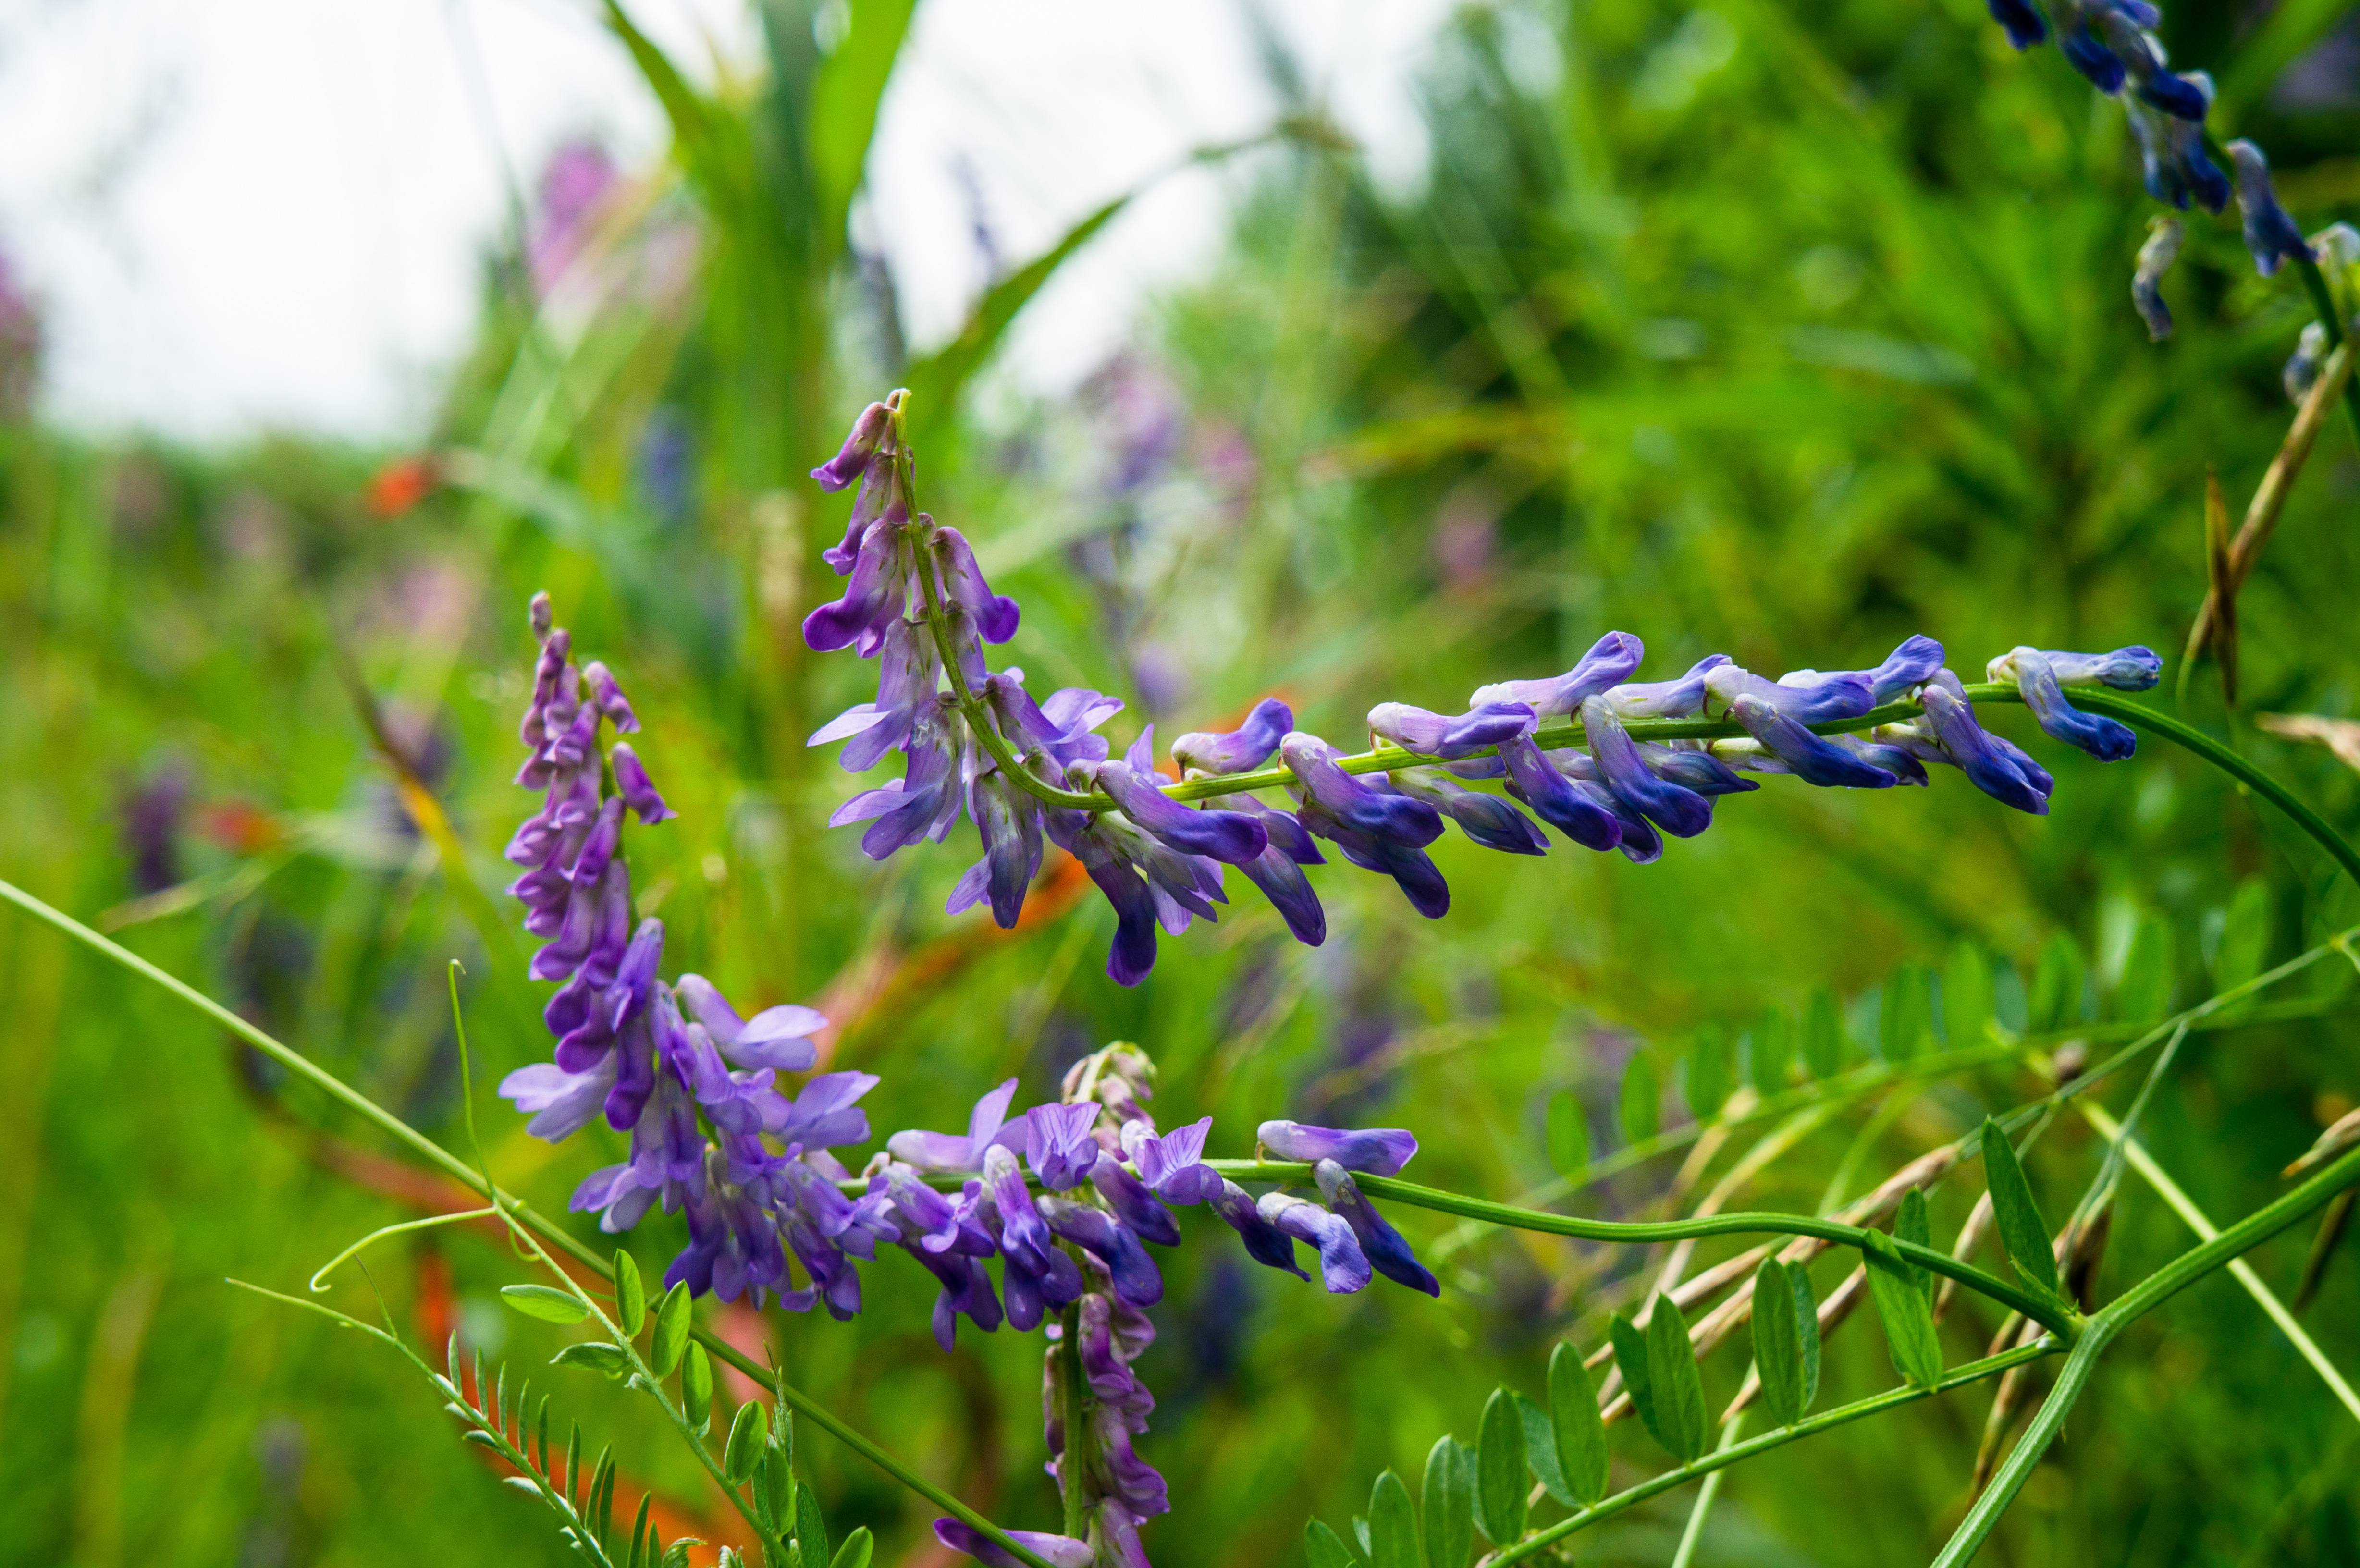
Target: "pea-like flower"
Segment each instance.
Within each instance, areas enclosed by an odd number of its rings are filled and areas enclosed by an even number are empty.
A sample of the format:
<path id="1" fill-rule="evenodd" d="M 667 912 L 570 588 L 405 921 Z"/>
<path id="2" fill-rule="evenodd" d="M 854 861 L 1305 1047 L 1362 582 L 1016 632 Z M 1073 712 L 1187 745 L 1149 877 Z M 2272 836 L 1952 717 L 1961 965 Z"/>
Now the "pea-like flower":
<path id="1" fill-rule="evenodd" d="M 1992 662 L 1991 678 L 1996 681 L 2013 676 L 2023 697 L 2045 733 L 2055 739 L 2083 750 L 2103 761 L 2124 760 L 2136 752 L 2136 736 L 2131 729 L 2114 719 L 2076 710 L 2067 700 L 2048 654 L 2021 646 Z"/>
<path id="2" fill-rule="evenodd" d="M 1405 1128 L 1334 1128 L 1306 1125 L 1283 1118 L 1263 1121 L 1257 1128 L 1256 1138 L 1261 1148 L 1279 1159 L 1308 1162 L 1331 1161 L 1344 1170 L 1391 1177 L 1403 1170 L 1418 1150 L 1418 1140 Z"/>
<path id="3" fill-rule="evenodd" d="M 2174 321 L 2161 293 L 2161 284 L 2179 256 L 2184 238 L 2184 225 L 2178 218 L 2160 216 L 2150 220 L 2149 234 L 2138 252 L 2132 285 L 2133 301 L 2148 330 L 2151 343 L 2170 337 Z M 2154 163 L 2149 159 L 2149 191 L 2164 201 L 2170 198 L 2155 190 Z M 2186 206 L 2186 197 L 2183 192 L 2177 205 Z"/>
<path id="4" fill-rule="evenodd" d="M 890 1156 L 921 1171 L 977 1174 L 984 1172 L 987 1150 L 996 1145 L 1021 1149 L 1029 1126 L 1022 1117 L 1011 1119 L 1007 1114 L 1019 1083 L 1012 1076 L 993 1087 L 973 1104 L 967 1131 L 963 1135 L 920 1130 L 897 1131 L 886 1140 Z"/>
<path id="5" fill-rule="evenodd" d="M 1276 697 L 1265 697 L 1258 702 L 1236 730 L 1217 733 L 1191 732 L 1174 740 L 1169 753 L 1184 770 L 1213 775 L 1246 772 L 1262 767 L 1277 749 L 1283 737 L 1295 727 L 1291 707 Z"/>
<path id="6" fill-rule="evenodd" d="M 2244 238 L 2259 274 L 2273 276 L 2289 258 L 2311 262 L 2316 259 L 2298 227 L 2278 201 L 2266 157 L 2254 142 L 2241 137 L 2225 146 L 2234 172 L 2236 199 L 2242 214 Z"/>
<path id="7" fill-rule="evenodd" d="M 1400 702 L 1382 702 L 1371 710 L 1366 720 L 1371 732 L 1413 753 L 1448 759 L 1461 757 L 1531 732 L 1538 721 L 1534 709 L 1522 701 L 1495 701 L 1478 703 L 1468 712 L 1455 715 L 1445 715 Z"/>
<path id="8" fill-rule="evenodd" d="M 1316 1248 L 1320 1258 L 1322 1283 L 1329 1292 L 1338 1294 L 1355 1293 L 1368 1287 L 1374 1274 L 1349 1221 L 1320 1205 L 1275 1191 L 1262 1197 L 1257 1205 L 1262 1218 L 1287 1236 L 1307 1242 Z"/>
<path id="9" fill-rule="evenodd" d="M 1207 1201 L 1218 1193 L 1221 1179 L 1202 1162 L 1212 1118 L 1207 1116 L 1192 1124 L 1159 1135 L 1144 1121 L 1126 1122 L 1120 1131 L 1120 1143 L 1146 1187 L 1163 1201 L 1186 1205 Z"/>
<path id="10" fill-rule="evenodd" d="M 1760 746 L 1798 778 L 1818 786 L 1875 789 L 1892 787 L 1896 776 L 1806 728 L 1803 723 L 1749 691 L 1736 696 L 1729 713 Z"/>
<path id="11" fill-rule="evenodd" d="M 1022 1561 L 963 1521 L 953 1518 L 938 1518 L 934 1524 L 934 1535 L 944 1546 L 994 1568 L 1022 1568 Z M 1090 1568 L 1097 1559 L 1096 1550 L 1089 1542 L 1059 1534 L 1014 1530 L 1005 1530 L 1005 1535 L 1054 1568 Z"/>
<path id="12" fill-rule="evenodd" d="M 1470 711 L 1498 702 L 1527 705 L 1538 717 L 1560 716 L 1576 713 L 1584 700 L 1622 683 L 1636 670 L 1644 656 L 1644 645 L 1637 637 L 1620 631 L 1610 631 L 1599 639 L 1568 671 L 1557 677 L 1502 682 L 1480 687 L 1470 697 Z"/>
<path id="13" fill-rule="evenodd" d="M 1293 1237 L 1264 1215 L 1253 1195 L 1226 1178 L 1217 1178 L 1218 1189 L 1207 1199 L 1209 1206 L 1238 1233 L 1250 1257 L 1255 1261 L 1308 1280 L 1309 1277 L 1295 1261 Z"/>
<path id="14" fill-rule="evenodd" d="M 1379 1214 L 1341 1164 L 1329 1159 L 1316 1162 L 1313 1175 L 1328 1208 L 1343 1218 L 1350 1226 L 1371 1267 L 1398 1283 L 1433 1296 L 1439 1296 L 1439 1284 L 1433 1273 L 1415 1258 L 1406 1240 Z"/>

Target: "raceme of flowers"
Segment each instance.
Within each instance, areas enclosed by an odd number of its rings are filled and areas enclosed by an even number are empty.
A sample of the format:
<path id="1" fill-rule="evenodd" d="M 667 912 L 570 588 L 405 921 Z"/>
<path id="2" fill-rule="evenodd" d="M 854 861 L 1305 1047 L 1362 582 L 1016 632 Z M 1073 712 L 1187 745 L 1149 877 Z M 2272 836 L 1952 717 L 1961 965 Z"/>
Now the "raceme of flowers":
<path id="1" fill-rule="evenodd" d="M 790 1004 L 744 1017 L 703 976 L 660 977 L 664 926 L 651 916 L 632 925 L 626 818 L 649 827 L 672 816 L 628 744 L 601 738 L 639 730 L 633 707 L 601 663 L 578 668 L 542 594 L 530 613 L 541 648 L 522 737 L 530 751 L 518 781 L 545 794 L 508 845 L 529 933 L 548 939 L 530 962 L 533 978 L 561 983 L 545 1008 L 555 1060 L 511 1072 L 498 1091 L 532 1116 L 528 1131 L 557 1143 L 599 1117 L 631 1138 L 630 1158 L 584 1179 L 570 1202 L 612 1233 L 628 1229 L 654 1207 L 685 1214 L 690 1238 L 663 1278 L 698 1293 L 852 1318 L 863 1303 L 859 1264 L 898 1246 L 937 1280 L 934 1330 L 947 1351 L 962 1316 L 983 1332 L 1049 1325 L 1047 1443 L 1061 1488 L 1081 1488 L 1090 1539 L 1021 1535 L 1054 1563 L 1145 1564 L 1138 1526 L 1170 1507 L 1162 1477 L 1133 1449 L 1154 1401 L 1130 1367 L 1154 1334 L 1142 1310 L 1162 1300 L 1162 1275 L 1146 1247 L 1181 1241 L 1174 1207 L 1203 1203 L 1237 1233 L 1251 1258 L 1306 1279 L 1295 1243 L 1309 1244 L 1329 1292 L 1358 1292 L 1378 1274 L 1434 1296 L 1440 1285 L 1356 1185 L 1353 1172 L 1398 1173 L 1418 1147 L 1410 1132 L 1262 1123 L 1257 1142 L 1273 1158 L 1310 1163 L 1319 1201 L 1278 1190 L 1256 1196 L 1202 1163 L 1212 1119 L 1163 1132 L 1148 1110 L 1154 1068 L 1134 1047 L 1108 1047 L 1068 1073 L 1060 1102 L 1011 1114 L 1014 1078 L 976 1102 L 966 1132 L 898 1131 L 856 1176 L 833 1151 L 871 1138 L 860 1100 L 880 1080 L 857 1071 L 817 1073 L 790 1097 L 776 1081 L 816 1066 L 821 1014 Z M 955 1519 L 937 1525 L 945 1542 L 995 1562 L 1005 1555 Z M 1067 1399 L 1073 1377 L 1087 1381 L 1087 1399 Z M 1000 1259 L 998 1288 L 984 1264 Z"/>
<path id="2" fill-rule="evenodd" d="M 2224 210 L 2234 192 L 2242 215 L 2244 238 L 2260 274 L 2271 277 L 2289 259 L 2317 259 L 2274 192 L 2267 158 L 2256 144 L 2241 137 L 2221 147 L 2210 143 L 2205 125 L 2216 91 L 2205 71 L 2174 72 L 2154 31 L 2162 22 L 2162 12 L 2147 0 L 2048 0 L 2046 13 L 2031 0 L 1987 0 L 1988 9 L 2016 49 L 2032 49 L 2053 35 L 2064 58 L 2100 92 L 2121 102 L 2141 149 L 2146 190 L 2154 199 L 2185 212 L 2192 203 L 2215 215 Z M 2158 288 L 2180 245 L 2179 221 L 2164 218 L 2140 254 L 2133 285 L 2133 298 L 2154 339 L 2167 337 L 2173 324 Z M 2231 169 L 2224 173 L 2213 153 L 2225 155 Z"/>
<path id="3" fill-rule="evenodd" d="M 1647 865 L 1662 856 L 1665 834 L 1689 838 L 1710 827 L 1718 798 L 1760 788 L 1753 774 L 1786 774 L 1816 786 L 1876 789 L 1928 782 L 1928 764 L 1959 767 L 1984 792 L 2027 813 L 2045 814 L 2053 778 L 2019 746 L 1983 729 L 1939 642 L 1912 636 L 1874 670 L 1758 676 L 1712 654 L 1675 680 L 1634 682 L 1644 647 L 1634 635 L 1608 632 L 1565 674 L 1482 686 L 1457 715 L 1386 702 L 1367 716 L 1373 735 L 1436 762 L 1356 775 L 1277 698 L 1262 699 L 1234 731 L 1182 735 L 1169 750 L 1184 781 L 1251 772 L 1278 758 L 1286 806 L 1240 789 L 1194 808 L 1168 795 L 1156 771 L 1152 725 L 1117 760 L 1097 728 L 1124 706 L 1119 697 L 1067 688 L 1034 699 L 1021 670 L 990 670 L 984 649 L 1014 635 L 1021 606 L 991 590 L 965 537 L 914 508 L 897 402 L 869 405 L 836 457 L 813 474 L 830 492 L 858 485 L 846 535 L 825 557 L 849 582 L 803 623 L 809 646 L 880 660 L 879 692 L 819 729 L 810 744 L 843 741 L 842 766 L 858 773 L 900 752 L 904 776 L 853 796 L 830 823 L 867 822 L 860 847 L 880 860 L 922 839 L 942 842 L 965 816 L 975 823 L 982 854 L 954 887 L 950 912 L 987 902 L 1001 927 L 1014 925 L 1049 843 L 1076 858 L 1119 917 L 1107 970 L 1121 985 L 1137 984 L 1153 966 L 1159 929 L 1178 935 L 1196 919 L 1215 920 L 1232 867 L 1269 898 L 1299 942 L 1320 944 L 1327 919 L 1303 867 L 1324 864 L 1323 842 L 1358 867 L 1391 877 L 1421 915 L 1446 913 L 1449 888 L 1426 851 L 1449 822 L 1484 848 L 1540 855 L 1550 844 L 1541 822 L 1579 845 Z M 2143 691 L 2158 680 L 2162 661 L 2143 646 L 2097 656 L 2019 648 L 1990 663 L 1989 680 L 2015 682 L 2047 734 L 2108 761 L 2131 756 L 2136 736 L 2120 723 L 2072 708 L 2062 689 L 2088 682 Z M 1628 720 L 1734 719 L 1743 736 L 1652 743 L 1633 736 Z M 1923 712 L 1855 735 L 1819 735 L 1810 728 L 1914 696 Z M 1543 721 L 1579 719 L 1585 747 L 1542 746 Z M 1116 809 L 1089 811 L 1043 800 L 1038 789 L 1101 793 Z M 1494 780 L 1513 800 L 1466 785 Z"/>

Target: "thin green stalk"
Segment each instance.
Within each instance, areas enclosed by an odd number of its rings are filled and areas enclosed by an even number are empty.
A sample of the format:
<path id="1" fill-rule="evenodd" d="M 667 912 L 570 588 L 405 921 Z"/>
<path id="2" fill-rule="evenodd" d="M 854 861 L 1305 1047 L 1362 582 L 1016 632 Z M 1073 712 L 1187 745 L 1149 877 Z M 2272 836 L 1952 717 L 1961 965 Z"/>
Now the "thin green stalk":
<path id="1" fill-rule="evenodd" d="M 2035 1413 L 2023 1434 L 1935 1561 L 1932 1568 L 1961 1568 L 1980 1549 L 2055 1438 L 2095 1369 L 2096 1363 L 2120 1325 L 2092 1320 L 2089 1331 L 2069 1354 L 2057 1380 Z"/>
<path id="2" fill-rule="evenodd" d="M 1690 1568 L 1705 1526 L 1727 1474 L 1724 1469 L 1713 1471 L 1705 1477 L 1669 1568 Z M 1744 1412 L 1741 1410 L 1732 1414 L 1724 1423 L 1717 1449 L 1724 1453 L 1736 1443 L 1744 1422 Z"/>
<path id="3" fill-rule="evenodd" d="M 2346 335 L 2333 302 L 2331 289 L 2315 259 L 2298 256 L 2296 267 L 2327 336 L 2329 353 L 2341 344 Z M 2344 402 L 2356 439 L 2360 441 L 2360 381 L 2346 386 Z"/>
<path id="4" fill-rule="evenodd" d="M 2081 1319 L 2070 1308 L 2027 1291 L 1937 1249 L 1818 1216 L 1771 1213 L 1736 1213 L 1666 1222 L 1618 1222 L 1590 1219 L 1521 1207 L 1434 1189 L 1392 1178 L 1359 1173 L 1353 1179 L 1369 1196 L 1522 1230 L 1615 1243 L 1651 1243 L 1732 1235 L 1783 1235 L 1806 1236 L 1863 1248 L 1872 1234 L 1892 1243 L 1908 1262 L 1944 1276 L 2038 1323 L 2067 1344 L 2079 1337 Z M 1232 1181 L 1308 1182 L 1312 1168 L 1307 1162 L 1211 1160 L 1203 1164 Z"/>
<path id="5" fill-rule="evenodd" d="M 2012 1368 L 2057 1353 L 2062 1346 L 2055 1340 L 2046 1339 L 1950 1370 L 1933 1387 L 1906 1385 L 1718 1450 L 1693 1462 L 1666 1471 L 1536 1532 L 1482 1561 L 1482 1568 L 1505 1568 L 1540 1554 L 1573 1534 L 1680 1486 L 1808 1436 L 2001 1374 Z"/>
<path id="6" fill-rule="evenodd" d="M 611 1277 L 611 1262 L 515 1196 L 492 1186 L 470 1165 L 284 1044 L 165 971 L 12 884 L 0 879 L 0 898 L 126 969 L 155 983 L 407 1147 L 460 1183 L 507 1208 L 514 1217 L 587 1267 Z M 711 1353 L 759 1381 L 772 1381 L 785 1402 L 886 1475 L 980 1532 L 1030 1568 L 1051 1568 L 1045 1561 L 1013 1541 L 999 1527 L 922 1475 L 804 1393 L 708 1330 L 697 1328 L 693 1336 Z"/>

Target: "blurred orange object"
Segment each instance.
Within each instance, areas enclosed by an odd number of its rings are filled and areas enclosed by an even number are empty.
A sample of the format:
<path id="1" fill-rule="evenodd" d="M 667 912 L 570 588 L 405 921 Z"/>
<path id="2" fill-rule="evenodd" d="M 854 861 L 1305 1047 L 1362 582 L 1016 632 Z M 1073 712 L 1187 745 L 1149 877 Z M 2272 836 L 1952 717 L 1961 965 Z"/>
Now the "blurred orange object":
<path id="1" fill-rule="evenodd" d="M 214 844 L 240 854 L 257 854 L 278 845 L 283 835 L 274 816 L 247 801 L 233 800 L 203 806 L 199 818 L 202 833 Z"/>
<path id="2" fill-rule="evenodd" d="M 367 492 L 367 505 L 373 515 L 388 519 L 403 516 L 436 489 L 442 480 L 438 466 L 430 455 L 415 454 L 393 459 L 382 466 L 371 479 Z"/>

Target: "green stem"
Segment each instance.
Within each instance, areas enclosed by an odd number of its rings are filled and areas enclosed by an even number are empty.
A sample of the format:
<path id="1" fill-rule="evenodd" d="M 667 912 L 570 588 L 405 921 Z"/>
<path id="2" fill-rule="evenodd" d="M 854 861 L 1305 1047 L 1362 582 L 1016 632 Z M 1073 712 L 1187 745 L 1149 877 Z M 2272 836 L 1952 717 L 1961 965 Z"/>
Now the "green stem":
<path id="1" fill-rule="evenodd" d="M 2315 261 L 2306 257 L 2297 256 L 2296 266 L 2320 321 L 2327 334 L 2329 353 L 2341 344 L 2345 336 L 2328 283 Z M 2356 439 L 2360 441 L 2360 382 L 2347 384 L 2344 395 L 2344 405 Z"/>
<path id="2" fill-rule="evenodd" d="M 2093 1318 L 2088 1333 L 2068 1356 L 2056 1381 L 2016 1443 L 1936 1560 L 1933 1568 L 1961 1568 L 1977 1552 L 2064 1424 L 2074 1402 L 2085 1388 L 2098 1360 L 2120 1325 L 2101 1323 Z"/>
<path id="3" fill-rule="evenodd" d="M 155 983 L 407 1147 L 469 1189 L 481 1193 L 585 1266 L 611 1278 L 612 1263 L 510 1193 L 488 1185 L 474 1168 L 299 1053 L 165 971 L 12 884 L 0 879 L 0 900 L 7 901 L 126 969 Z M 772 1381 L 783 1400 L 864 1459 L 932 1503 L 975 1529 L 1031 1568 L 1052 1568 L 984 1517 L 931 1482 L 826 1409 L 710 1331 L 700 1328 L 692 1333 L 708 1351 L 759 1382 Z"/>
<path id="4" fill-rule="evenodd" d="M 1909 1263 L 1940 1274 L 2040 1323 L 2064 1343 L 2070 1344 L 2081 1334 L 2081 1318 L 2070 1309 L 2019 1288 L 1941 1251 L 1830 1219 L 1790 1214 L 1738 1213 L 1655 1223 L 1595 1220 L 1524 1208 L 1429 1188 L 1392 1178 L 1357 1172 L 1354 1180 L 1366 1195 L 1516 1229 L 1613 1243 L 1642 1244 L 1732 1235 L 1782 1235 L 1805 1236 L 1863 1248 L 1872 1234 L 1890 1242 Z M 1204 1160 L 1205 1166 L 1233 1181 L 1309 1182 L 1312 1167 L 1305 1161 Z"/>
<path id="5" fill-rule="evenodd" d="M 1586 1508 L 1483 1560 L 1483 1568 L 1504 1568 L 1539 1554 L 1566 1538 L 1688 1482 L 1808 1436 L 2004 1373 L 2012 1368 L 2059 1352 L 2060 1345 L 2045 1339 L 1949 1371 L 1932 1387 L 1906 1385 L 1724 1448 L 1660 1475 Z"/>

